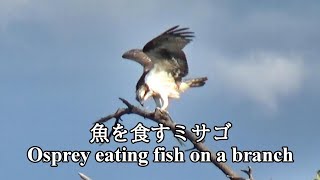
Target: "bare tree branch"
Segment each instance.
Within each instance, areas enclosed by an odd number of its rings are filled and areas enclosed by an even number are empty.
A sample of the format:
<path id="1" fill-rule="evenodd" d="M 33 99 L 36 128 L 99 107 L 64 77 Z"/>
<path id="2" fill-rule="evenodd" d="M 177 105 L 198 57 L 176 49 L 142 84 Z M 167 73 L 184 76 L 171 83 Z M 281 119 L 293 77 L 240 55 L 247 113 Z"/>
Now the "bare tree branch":
<path id="1" fill-rule="evenodd" d="M 78 173 L 81 179 L 82 180 L 91 180 L 91 178 L 90 178 L 84 174 L 79 172 L 80 173 Z"/>
<path id="2" fill-rule="evenodd" d="M 103 123 L 115 118 L 116 120 L 115 124 L 118 123 L 119 119 L 124 115 L 133 114 L 135 114 L 153 121 L 157 123 L 161 123 L 165 126 L 169 127 L 171 131 L 175 134 L 176 132 L 176 125 L 169 115 L 166 113 L 162 113 L 159 111 L 152 112 L 142 109 L 131 104 L 126 100 L 122 98 L 118 98 L 128 107 L 126 108 L 120 108 L 114 113 L 102 118 L 95 122 Z M 191 131 L 187 130 L 185 130 L 185 134 L 183 136 L 187 138 L 194 146 L 195 147 L 189 150 L 196 149 L 202 152 L 210 152 L 211 156 L 210 158 L 211 162 L 223 172 L 229 179 L 234 180 L 245 180 L 245 178 L 243 178 L 237 175 L 226 163 L 218 162 L 216 159 L 217 157 L 215 152 L 211 151 L 205 146 L 203 142 L 196 142 L 197 138 Z M 249 180 L 253 180 L 251 168 L 249 166 L 249 170 L 241 170 L 244 172 L 249 176 Z"/>
<path id="3" fill-rule="evenodd" d="M 247 174 L 249 178 L 249 180 L 254 180 L 252 173 L 252 170 L 250 166 L 248 166 L 248 170 L 240 170 L 243 172 Z"/>

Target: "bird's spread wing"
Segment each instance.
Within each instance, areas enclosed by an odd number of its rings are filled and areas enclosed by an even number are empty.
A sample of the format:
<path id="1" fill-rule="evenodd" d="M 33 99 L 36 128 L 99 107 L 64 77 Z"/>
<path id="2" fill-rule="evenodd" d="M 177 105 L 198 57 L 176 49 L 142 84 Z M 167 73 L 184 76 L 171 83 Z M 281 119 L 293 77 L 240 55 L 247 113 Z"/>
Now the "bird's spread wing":
<path id="1" fill-rule="evenodd" d="M 190 29 L 188 28 L 179 28 L 179 26 L 174 26 L 161 34 L 147 43 L 144 47 L 143 50 L 145 52 L 153 51 L 159 49 L 165 49 L 172 52 L 179 51 L 181 51 L 192 39 L 190 38 L 194 37 L 193 32 L 187 31 Z"/>
<path id="2" fill-rule="evenodd" d="M 171 73 L 176 80 L 182 80 L 180 79 L 188 74 L 188 66 L 186 58 L 184 53 L 182 50 L 192 39 L 194 33 L 187 30 L 190 28 L 179 28 L 179 26 L 174 26 L 160 35 L 150 41 L 144 46 L 143 51 L 145 53 L 150 57 L 154 64 L 158 64 L 164 70 Z"/>

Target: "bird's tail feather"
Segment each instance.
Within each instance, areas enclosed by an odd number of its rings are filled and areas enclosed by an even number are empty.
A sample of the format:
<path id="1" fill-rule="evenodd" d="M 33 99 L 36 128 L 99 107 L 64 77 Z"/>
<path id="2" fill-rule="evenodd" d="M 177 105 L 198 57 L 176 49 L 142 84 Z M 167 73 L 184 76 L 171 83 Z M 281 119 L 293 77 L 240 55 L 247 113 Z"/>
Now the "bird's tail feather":
<path id="1" fill-rule="evenodd" d="M 205 85 L 205 84 L 208 79 L 207 77 L 203 77 L 199 78 L 196 78 L 187 80 L 181 83 L 179 88 L 182 92 L 190 88 L 191 87 L 200 87 L 204 85 Z"/>

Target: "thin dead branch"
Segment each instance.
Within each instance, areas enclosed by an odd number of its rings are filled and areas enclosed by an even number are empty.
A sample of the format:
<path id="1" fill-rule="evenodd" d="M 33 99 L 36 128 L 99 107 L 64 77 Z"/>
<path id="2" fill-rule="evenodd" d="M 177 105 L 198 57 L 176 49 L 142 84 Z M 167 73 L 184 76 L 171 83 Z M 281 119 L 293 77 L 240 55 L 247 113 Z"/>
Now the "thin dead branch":
<path id="1" fill-rule="evenodd" d="M 79 172 L 80 173 L 78 173 L 81 179 L 82 180 L 91 180 L 91 178 L 90 178 L 84 174 Z"/>
<path id="2" fill-rule="evenodd" d="M 116 125 L 123 115 L 135 114 L 153 121 L 157 123 L 161 123 L 165 126 L 169 127 L 171 131 L 175 134 L 176 132 L 176 125 L 169 115 L 166 113 L 162 113 L 161 111 L 157 111 L 151 112 L 144 109 L 142 109 L 133 105 L 126 100 L 122 98 L 118 98 L 128 107 L 126 108 L 120 108 L 114 113 L 102 118 L 95 122 L 102 123 L 104 123 L 112 119 L 116 119 L 114 126 Z M 217 157 L 215 152 L 209 150 L 207 146 L 202 142 L 196 142 L 197 138 L 191 131 L 187 130 L 185 130 L 185 134 L 183 136 L 187 138 L 194 146 L 195 147 L 190 150 L 195 149 L 199 150 L 197 151 L 206 152 L 210 152 L 211 156 L 210 159 L 213 164 L 217 167 L 231 180 L 245 180 L 245 178 L 239 176 L 232 170 L 230 166 L 225 163 L 219 162 L 216 159 Z M 251 170 L 250 166 L 248 170 L 241 170 L 244 172 L 249 176 L 249 180 L 253 180 L 252 173 L 252 168 Z M 111 133 L 108 135 L 112 135 Z"/>

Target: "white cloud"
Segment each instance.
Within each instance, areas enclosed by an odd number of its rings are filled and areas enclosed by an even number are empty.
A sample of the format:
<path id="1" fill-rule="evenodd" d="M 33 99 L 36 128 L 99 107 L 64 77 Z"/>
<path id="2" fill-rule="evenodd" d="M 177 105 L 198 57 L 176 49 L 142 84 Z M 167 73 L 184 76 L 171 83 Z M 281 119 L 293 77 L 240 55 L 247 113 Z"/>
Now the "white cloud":
<path id="1" fill-rule="evenodd" d="M 242 59 L 231 61 L 221 59 L 216 61 L 214 65 L 214 79 L 219 82 L 219 84 L 223 91 L 228 90 L 233 94 L 248 98 L 267 106 L 269 108 L 274 110 L 277 106 L 278 101 L 282 97 L 293 95 L 301 87 L 305 74 L 303 61 L 299 58 L 281 56 L 273 54 L 263 54 L 259 54 L 251 55 L 250 57 Z"/>
<path id="2" fill-rule="evenodd" d="M 29 0 L 3 0 L 2 2 L 1 0 L 0 13 L 0 30 L 2 30 L 6 27 L 8 23 L 14 19 L 19 18 L 21 9 L 27 4 L 29 3 Z"/>
<path id="3" fill-rule="evenodd" d="M 306 73 L 303 61 L 295 56 L 285 56 L 269 53 L 260 53 L 247 57 L 238 58 L 231 60 L 224 56 L 235 56 L 257 47 L 263 51 L 279 52 L 287 55 L 289 50 L 293 49 L 300 54 L 299 49 L 308 48 L 310 43 L 317 53 L 318 52 L 310 39 L 303 36 L 309 34 L 314 39 L 315 34 L 309 31 L 311 25 L 305 24 L 306 20 L 298 21 L 285 13 L 271 13 L 272 17 L 276 16 L 278 20 L 269 21 L 270 13 L 265 15 L 266 10 L 253 15 L 249 13 L 253 10 L 245 11 L 249 14 L 245 17 L 240 16 L 227 4 L 217 4 L 213 7 L 210 1 L 206 1 L 206 5 L 190 2 L 186 6 L 180 6 L 180 2 L 169 3 L 171 8 L 167 8 L 163 1 L 152 2 L 146 1 L 131 2 L 127 1 L 100 1 L 72 0 L 67 2 L 63 1 L 11 0 L 2 0 L 0 8 L 0 31 L 9 23 L 17 19 L 40 22 L 48 26 L 47 30 L 53 31 L 58 39 L 64 40 L 69 39 L 73 41 L 76 33 L 81 35 L 77 37 L 86 37 L 92 34 L 101 33 L 101 37 L 110 34 L 116 38 L 122 48 L 126 48 L 126 43 L 139 44 L 132 40 L 141 39 L 141 46 L 152 37 L 163 31 L 165 27 L 177 24 L 189 26 L 195 31 L 197 36 L 188 55 L 189 57 L 193 51 L 196 57 L 188 59 L 209 59 L 206 72 L 213 72 L 212 77 L 213 84 L 218 84 L 221 91 L 228 91 L 233 94 L 250 99 L 272 108 L 276 108 L 281 97 L 293 95 L 300 87 Z M 203 74 L 203 64 L 196 61 L 189 62 L 193 74 Z M 205 56 L 213 49 L 226 54 L 220 57 Z M 140 33 L 132 32 L 131 28 L 139 29 Z M 176 16 L 173 16 L 171 12 L 174 8 Z M 300 30 L 295 27 L 307 27 Z M 291 29 L 293 33 L 288 32 L 287 28 Z M 281 41 L 275 41 L 281 37 Z M 300 42 L 308 42 L 306 45 Z M 195 72 L 198 68 L 201 72 Z M 294 14 L 289 11 L 289 15 Z M 304 41 L 298 39 L 307 39 Z M 278 48 L 277 44 L 281 44 Z"/>

